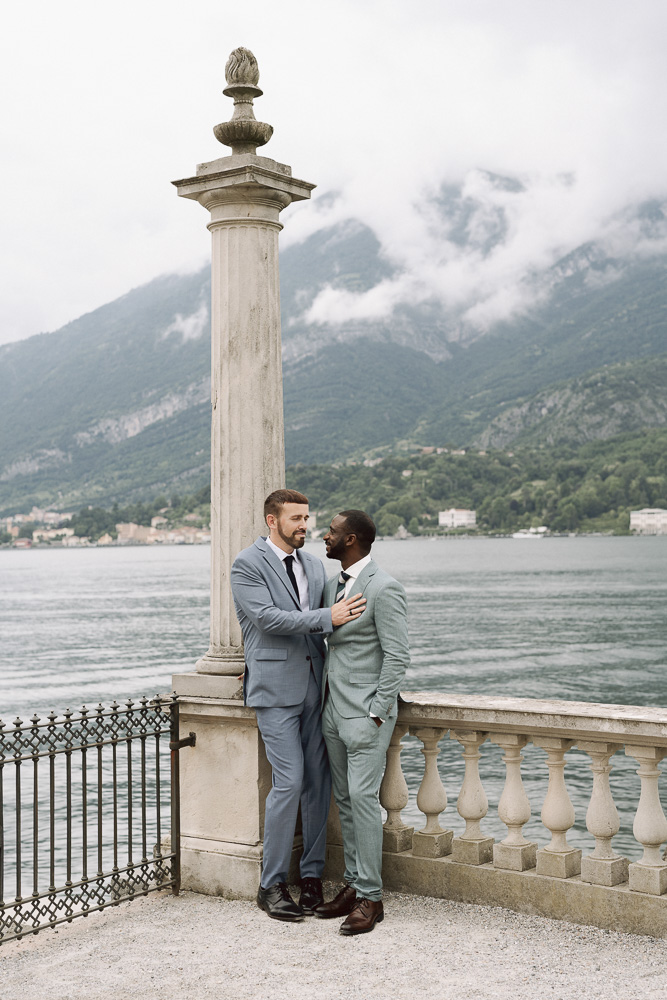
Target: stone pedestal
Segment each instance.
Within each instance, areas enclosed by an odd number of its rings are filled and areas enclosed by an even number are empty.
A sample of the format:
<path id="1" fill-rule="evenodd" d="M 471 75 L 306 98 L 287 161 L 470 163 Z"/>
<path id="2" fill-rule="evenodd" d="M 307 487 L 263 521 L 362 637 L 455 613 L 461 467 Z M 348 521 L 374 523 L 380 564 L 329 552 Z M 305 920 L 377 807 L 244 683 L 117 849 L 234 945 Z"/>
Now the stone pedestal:
<path id="1" fill-rule="evenodd" d="M 577 849 L 561 852 L 552 852 L 547 849 L 537 850 L 536 861 L 536 868 L 537 874 L 560 878 L 569 878 L 580 873 L 581 867 L 582 851 Z"/>
<path id="2" fill-rule="evenodd" d="M 454 838 L 452 842 L 452 860 L 461 863 L 475 865 L 486 864 L 493 859 L 494 838 L 490 837 L 485 837 L 477 840 L 467 840 L 463 838 Z"/>
<path id="3" fill-rule="evenodd" d="M 383 851 L 391 853 L 401 853 L 412 849 L 413 845 L 414 827 L 406 826 L 399 830 L 391 830 L 383 829 Z"/>
<path id="4" fill-rule="evenodd" d="M 581 863 L 581 877 L 582 881 L 605 886 L 616 886 L 628 881 L 628 859 L 620 856 L 607 859 L 599 859 L 591 857 L 584 857 Z"/>
<path id="5" fill-rule="evenodd" d="M 503 843 L 495 844 L 493 848 L 493 862 L 495 868 L 521 872 L 535 868 L 537 861 L 537 844 L 533 842 L 527 842 L 521 845 L 507 845 Z"/>
<path id="6" fill-rule="evenodd" d="M 667 866 L 663 865 L 651 866 L 646 866 L 639 863 L 630 863 L 628 869 L 629 885 L 631 890 L 656 895 L 664 895 L 667 891 Z"/>
<path id="7" fill-rule="evenodd" d="M 284 486 L 284 449 L 278 242 L 280 212 L 293 201 L 309 198 L 314 185 L 292 178 L 290 167 L 255 153 L 272 135 L 272 126 L 254 120 L 253 99 L 260 96 L 258 66 L 251 52 L 240 48 L 232 53 L 226 67 L 226 95 L 234 99 L 233 119 L 214 127 L 215 136 L 232 150 L 231 154 L 198 166 L 195 176 L 174 182 L 180 196 L 197 201 L 211 214 L 208 226 L 212 236 L 211 301 L 212 370 L 211 481 L 211 607 L 209 648 L 196 664 L 196 673 L 174 676 L 174 689 L 180 697 L 183 729 L 197 731 L 197 745 L 181 766 L 182 887 L 224 895 L 253 897 L 259 884 L 264 802 L 271 778 L 253 712 L 240 706 L 244 661 L 241 630 L 235 614 L 230 586 L 230 568 L 237 553 L 266 531 L 263 518 L 263 500 L 271 492 Z"/>
<path id="8" fill-rule="evenodd" d="M 261 869 L 264 811 L 264 804 L 271 782 L 271 769 L 266 759 L 254 712 L 238 702 L 224 699 L 190 697 L 181 693 L 179 698 L 181 735 L 195 731 L 197 744 L 191 752 L 181 754 L 180 766 L 181 788 L 181 840 L 182 886 L 191 890 L 234 898 L 252 898 L 258 890 Z"/>
<path id="9" fill-rule="evenodd" d="M 412 852 L 415 857 L 433 858 L 444 857 L 452 853 L 453 830 L 443 830 L 438 833 L 430 834 L 417 831 L 413 834 L 412 843 Z"/>

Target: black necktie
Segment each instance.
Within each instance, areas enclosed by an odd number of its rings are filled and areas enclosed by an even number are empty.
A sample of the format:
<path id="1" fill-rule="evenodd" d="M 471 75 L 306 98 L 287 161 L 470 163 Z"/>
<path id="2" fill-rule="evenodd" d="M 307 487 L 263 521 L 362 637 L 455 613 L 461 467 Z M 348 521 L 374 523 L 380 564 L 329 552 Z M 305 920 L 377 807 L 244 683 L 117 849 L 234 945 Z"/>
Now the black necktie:
<path id="1" fill-rule="evenodd" d="M 343 596 L 345 590 L 345 586 L 347 581 L 350 577 L 350 575 L 342 571 L 339 576 L 335 599 L 336 604 Z"/>
<path id="2" fill-rule="evenodd" d="M 297 598 L 297 602 L 300 604 L 300 597 L 299 590 L 293 567 L 294 557 L 293 555 L 287 555 L 284 560 L 287 574 L 291 582 Z"/>

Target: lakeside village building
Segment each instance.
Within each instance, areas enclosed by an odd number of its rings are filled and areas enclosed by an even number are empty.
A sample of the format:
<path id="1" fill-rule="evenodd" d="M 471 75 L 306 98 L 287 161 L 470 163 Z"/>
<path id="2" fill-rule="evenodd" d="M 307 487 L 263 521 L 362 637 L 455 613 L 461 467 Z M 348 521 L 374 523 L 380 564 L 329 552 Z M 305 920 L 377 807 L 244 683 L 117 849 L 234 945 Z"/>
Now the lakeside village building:
<path id="1" fill-rule="evenodd" d="M 119 523 L 115 525 L 117 536 L 116 540 L 109 534 L 104 534 L 93 544 L 89 538 L 75 535 L 73 529 L 63 524 L 73 517 L 73 513 L 61 513 L 34 508 L 29 515 L 21 514 L 0 518 L 0 529 L 5 531 L 11 536 L 13 548 L 29 548 L 33 545 L 47 544 L 69 548 L 78 547 L 115 545 L 152 544 L 210 544 L 210 529 L 188 524 L 167 528 L 167 519 L 160 516 L 153 516 L 150 527 L 131 523 Z M 33 529 L 31 538 L 19 537 L 21 526 L 26 523 L 40 523 L 47 526 Z M 198 515 L 190 514 L 185 516 L 184 521 L 199 521 Z M 49 524 L 58 526 L 48 528 Z"/>
<path id="2" fill-rule="evenodd" d="M 452 508 L 438 513 L 438 525 L 449 529 L 460 528 L 476 528 L 476 511 L 474 510 Z"/>
<path id="3" fill-rule="evenodd" d="M 630 530 L 639 534 L 656 535 L 662 535 L 667 534 L 667 510 L 658 508 L 645 508 L 640 510 L 630 512 Z"/>

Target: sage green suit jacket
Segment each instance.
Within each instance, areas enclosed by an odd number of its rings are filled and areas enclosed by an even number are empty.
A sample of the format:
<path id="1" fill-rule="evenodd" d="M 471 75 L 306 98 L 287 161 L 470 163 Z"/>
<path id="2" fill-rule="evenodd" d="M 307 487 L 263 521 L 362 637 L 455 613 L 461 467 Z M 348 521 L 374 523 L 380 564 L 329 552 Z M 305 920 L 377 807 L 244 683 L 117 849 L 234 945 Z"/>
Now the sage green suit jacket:
<path id="1" fill-rule="evenodd" d="M 350 591 L 350 596 L 361 592 L 367 601 L 365 610 L 359 618 L 336 628 L 328 638 L 323 678 L 323 704 L 328 692 L 339 715 L 347 719 L 373 714 L 383 719 L 396 718 L 397 698 L 406 670 L 410 663 L 407 616 L 407 601 L 404 588 L 372 560 L 364 568 Z M 337 574 L 325 586 L 323 603 L 326 608 L 334 603 L 338 578 Z"/>

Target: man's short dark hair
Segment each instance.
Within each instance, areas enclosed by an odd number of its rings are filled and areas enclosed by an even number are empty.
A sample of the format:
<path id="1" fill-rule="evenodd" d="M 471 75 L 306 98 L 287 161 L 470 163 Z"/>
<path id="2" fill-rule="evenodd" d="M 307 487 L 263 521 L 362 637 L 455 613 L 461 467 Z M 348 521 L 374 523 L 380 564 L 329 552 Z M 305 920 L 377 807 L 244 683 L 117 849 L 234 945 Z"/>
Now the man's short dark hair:
<path id="1" fill-rule="evenodd" d="M 345 526 L 347 531 L 356 535 L 359 545 L 365 552 L 369 552 L 376 537 L 376 528 L 374 523 L 370 516 L 363 511 L 353 509 L 340 512 L 338 516 L 345 520 Z"/>
<path id="2" fill-rule="evenodd" d="M 279 516 L 283 505 L 287 503 L 308 504 L 308 498 L 303 494 L 295 490 L 287 489 L 282 489 L 274 491 L 268 495 L 264 503 L 264 519 L 270 514 L 275 516 Z"/>

